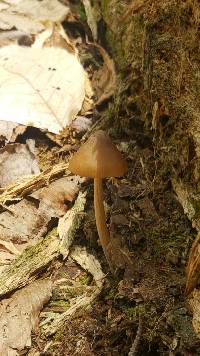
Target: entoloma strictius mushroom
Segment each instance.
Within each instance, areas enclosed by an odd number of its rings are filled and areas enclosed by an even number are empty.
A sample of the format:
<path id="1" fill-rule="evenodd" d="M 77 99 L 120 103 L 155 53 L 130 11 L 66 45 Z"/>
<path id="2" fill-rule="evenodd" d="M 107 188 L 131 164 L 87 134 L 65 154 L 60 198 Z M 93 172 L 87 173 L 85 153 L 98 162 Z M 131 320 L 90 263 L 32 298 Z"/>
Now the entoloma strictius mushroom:
<path id="1" fill-rule="evenodd" d="M 101 244 L 108 262 L 111 268 L 111 262 L 109 258 L 110 236 L 106 223 L 106 219 L 105 214 L 103 200 L 102 179 L 106 177 L 116 177 L 121 176 L 127 171 L 127 165 L 125 160 L 120 153 L 109 137 L 104 131 L 99 130 L 92 135 L 90 137 L 71 158 L 69 162 L 69 170 L 75 174 L 85 177 L 90 177 L 94 178 L 94 202 L 96 222 L 98 232 Z"/>

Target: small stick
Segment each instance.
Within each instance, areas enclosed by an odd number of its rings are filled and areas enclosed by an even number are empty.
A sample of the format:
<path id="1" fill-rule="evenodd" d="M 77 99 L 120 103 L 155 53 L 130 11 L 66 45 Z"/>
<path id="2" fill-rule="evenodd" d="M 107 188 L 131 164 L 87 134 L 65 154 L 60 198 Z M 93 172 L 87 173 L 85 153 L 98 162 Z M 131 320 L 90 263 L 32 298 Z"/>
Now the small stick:
<path id="1" fill-rule="evenodd" d="M 143 326 L 143 316 L 140 312 L 139 317 L 139 322 L 137 331 L 134 341 L 128 354 L 128 356 L 136 356 L 138 354 L 138 350 L 141 339 Z"/>

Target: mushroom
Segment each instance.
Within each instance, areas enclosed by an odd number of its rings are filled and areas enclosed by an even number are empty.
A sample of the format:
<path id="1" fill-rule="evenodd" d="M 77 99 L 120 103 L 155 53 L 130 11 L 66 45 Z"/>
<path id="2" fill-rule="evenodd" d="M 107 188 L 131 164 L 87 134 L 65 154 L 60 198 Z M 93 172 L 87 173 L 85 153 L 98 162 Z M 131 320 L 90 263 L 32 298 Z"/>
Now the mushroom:
<path id="1" fill-rule="evenodd" d="M 127 165 L 125 160 L 120 153 L 109 137 L 104 131 L 100 130 L 94 133 L 80 148 L 72 157 L 69 162 L 69 170 L 73 173 L 85 177 L 90 177 L 94 178 L 94 201 L 96 224 L 99 237 L 104 253 L 111 269 L 112 270 L 111 262 L 109 256 L 110 246 L 110 235 L 106 223 L 106 218 L 104 208 L 103 200 L 102 179 L 106 177 L 116 177 L 121 176 L 127 171 Z"/>

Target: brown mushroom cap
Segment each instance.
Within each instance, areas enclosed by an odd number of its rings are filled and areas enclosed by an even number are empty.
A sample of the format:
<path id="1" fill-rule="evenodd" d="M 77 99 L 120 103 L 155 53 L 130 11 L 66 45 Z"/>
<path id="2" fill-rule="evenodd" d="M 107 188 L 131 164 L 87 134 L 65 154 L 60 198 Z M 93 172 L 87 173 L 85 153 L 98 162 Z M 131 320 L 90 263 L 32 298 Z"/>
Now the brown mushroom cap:
<path id="1" fill-rule="evenodd" d="M 69 162 L 69 170 L 75 174 L 86 177 L 100 178 L 109 177 L 114 177 L 121 176 L 125 173 L 127 169 L 127 165 L 125 160 L 121 154 L 112 142 L 110 138 L 103 131 L 99 130 L 92 135 L 90 137 L 80 148 L 72 157 Z"/>

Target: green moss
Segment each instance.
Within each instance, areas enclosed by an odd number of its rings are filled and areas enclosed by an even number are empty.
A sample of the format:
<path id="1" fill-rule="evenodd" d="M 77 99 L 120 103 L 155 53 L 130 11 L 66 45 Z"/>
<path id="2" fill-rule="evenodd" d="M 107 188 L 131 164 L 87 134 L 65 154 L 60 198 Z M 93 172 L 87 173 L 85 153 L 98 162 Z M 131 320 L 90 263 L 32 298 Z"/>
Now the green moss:
<path id="1" fill-rule="evenodd" d="M 86 52 L 82 54 L 81 57 L 81 61 L 83 64 L 88 61 L 96 68 L 94 69 L 99 69 L 102 65 L 102 63 L 99 63 L 91 53 L 87 52 Z"/>
<path id="2" fill-rule="evenodd" d="M 67 300 L 52 300 L 54 301 L 50 302 L 50 306 L 58 306 L 62 307 L 67 310 L 70 306 L 70 302 Z"/>
<path id="3" fill-rule="evenodd" d="M 191 198 L 191 203 L 195 211 L 195 215 L 194 218 L 199 218 L 200 214 L 200 199 L 196 198 L 192 199 Z"/>
<path id="4" fill-rule="evenodd" d="M 104 15 L 105 18 L 106 16 L 106 15 L 108 12 L 109 8 L 109 4 L 110 0 L 102 0 L 101 3 L 101 8 Z"/>
<path id="5" fill-rule="evenodd" d="M 90 275 L 86 274 L 82 275 L 81 275 L 79 279 L 80 283 L 83 285 L 90 285 L 91 283 L 91 281 L 92 277 Z"/>
<path id="6" fill-rule="evenodd" d="M 87 17 L 85 11 L 84 4 L 83 6 L 82 2 L 78 2 L 80 3 L 73 5 L 74 11 L 74 12 L 78 14 L 81 21 L 86 22 L 87 22 Z"/>
<path id="7" fill-rule="evenodd" d="M 49 231 L 45 237 L 45 238 L 53 236 L 58 236 L 58 232 L 57 227 L 55 227 L 50 231 Z"/>
<path id="8" fill-rule="evenodd" d="M 146 313 L 146 309 L 144 304 L 138 304 L 140 305 L 132 306 L 126 306 L 126 305 L 122 307 L 122 309 L 124 312 L 127 318 L 131 320 L 134 320 L 138 318 L 139 314 L 144 314 Z"/>
<path id="9" fill-rule="evenodd" d="M 63 338 L 65 334 L 66 330 L 65 332 L 65 328 L 64 330 L 60 330 L 54 335 L 53 340 L 53 344 L 50 350 L 53 350 L 54 348 L 54 343 L 56 343 L 60 342 Z"/>
<path id="10" fill-rule="evenodd" d="M 103 291 L 103 296 L 105 300 L 110 300 L 114 299 L 117 293 L 117 289 L 118 281 L 115 279 L 111 277 L 107 277 L 107 285 Z"/>
<path id="11" fill-rule="evenodd" d="M 114 298 L 116 294 L 116 290 L 114 289 L 110 289 L 105 296 L 105 300 L 108 301 L 106 300 L 110 300 L 114 299 Z"/>

